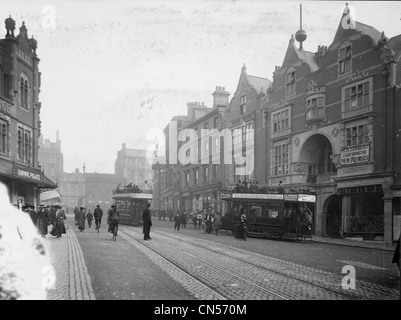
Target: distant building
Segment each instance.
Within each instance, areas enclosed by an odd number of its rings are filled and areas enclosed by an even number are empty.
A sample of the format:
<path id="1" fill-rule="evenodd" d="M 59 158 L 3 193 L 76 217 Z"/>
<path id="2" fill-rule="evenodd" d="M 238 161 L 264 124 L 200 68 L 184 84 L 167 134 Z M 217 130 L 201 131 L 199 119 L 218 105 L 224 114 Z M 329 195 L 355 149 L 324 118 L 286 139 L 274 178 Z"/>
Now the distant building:
<path id="1" fill-rule="evenodd" d="M 61 142 L 59 138 L 59 132 L 57 129 L 56 138 L 56 142 L 52 142 L 48 139 L 43 140 L 42 134 L 39 138 L 39 162 L 45 175 L 55 183 L 57 184 L 62 177 L 64 169 L 63 157 L 63 153 L 61 151 Z"/>
<path id="2" fill-rule="evenodd" d="M 147 161 L 147 150 L 136 149 L 132 149 L 126 148 L 126 144 L 124 142 L 122 145 L 122 149 L 117 152 L 117 158 L 115 162 L 115 175 L 121 178 L 125 178 L 128 183 L 132 183 L 137 185 L 141 185 L 146 182 L 151 185 L 153 179 L 152 168 L 152 164 Z"/>
<path id="3" fill-rule="evenodd" d="M 85 186 L 85 207 L 93 211 L 98 204 L 104 209 L 108 209 L 113 202 L 112 198 L 114 192 L 119 184 L 123 185 L 126 183 L 126 179 L 116 175 L 117 174 L 93 173 L 88 173 L 84 172 Z"/>
<path id="4" fill-rule="evenodd" d="M 47 178 L 41 169 L 38 159 L 38 139 L 40 135 L 40 117 L 41 103 L 39 99 L 40 84 L 39 59 L 36 53 L 37 42 L 33 37 L 29 38 L 27 30 L 23 21 L 18 36 L 14 36 L 15 26 L 15 21 L 10 17 L 5 20 L 6 32 L 5 39 L 0 39 L 0 181 L 7 186 L 11 202 L 16 205 L 26 203 L 39 207 L 39 195 L 42 190 L 57 188 L 55 183 Z"/>
<path id="5" fill-rule="evenodd" d="M 64 173 L 60 181 L 59 186 L 60 193 L 62 197 L 62 202 L 67 213 L 72 213 L 75 207 L 86 207 L 85 181 L 85 177 L 84 173 L 81 173 L 77 167 L 74 173 Z"/>

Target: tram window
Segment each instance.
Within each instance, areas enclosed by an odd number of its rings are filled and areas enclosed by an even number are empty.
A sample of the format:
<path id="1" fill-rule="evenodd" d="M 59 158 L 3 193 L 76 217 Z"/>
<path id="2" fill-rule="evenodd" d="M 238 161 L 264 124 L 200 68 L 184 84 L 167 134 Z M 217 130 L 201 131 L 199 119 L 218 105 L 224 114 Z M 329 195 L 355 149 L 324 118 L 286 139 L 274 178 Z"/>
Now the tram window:
<path id="1" fill-rule="evenodd" d="M 251 206 L 249 209 L 248 216 L 251 217 L 262 217 L 262 207 L 260 206 Z"/>
<path id="2" fill-rule="evenodd" d="M 270 218 L 274 218 L 278 217 L 279 213 L 279 212 L 278 208 L 275 208 L 269 207 L 265 209 L 267 210 L 266 211 L 265 216 Z"/>

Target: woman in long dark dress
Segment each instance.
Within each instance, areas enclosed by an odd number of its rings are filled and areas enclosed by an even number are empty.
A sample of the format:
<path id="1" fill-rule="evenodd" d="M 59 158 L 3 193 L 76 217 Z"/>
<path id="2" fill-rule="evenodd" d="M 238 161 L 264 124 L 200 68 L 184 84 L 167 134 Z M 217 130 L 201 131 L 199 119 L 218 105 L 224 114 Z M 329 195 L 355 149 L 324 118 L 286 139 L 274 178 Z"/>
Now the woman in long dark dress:
<path id="1" fill-rule="evenodd" d="M 66 218 L 65 214 L 61 207 L 62 206 L 55 206 L 56 210 L 56 217 L 54 222 L 53 227 L 50 233 L 52 235 L 57 237 L 55 238 L 61 238 L 61 237 L 64 232 L 65 235 L 66 231 L 64 221 Z"/>
<path id="2" fill-rule="evenodd" d="M 40 206 L 40 210 L 38 212 L 38 230 L 42 238 L 44 238 L 46 234 L 47 236 L 48 231 L 48 227 L 50 219 L 48 213 L 47 209 L 43 206 Z"/>
<path id="3" fill-rule="evenodd" d="M 79 210 L 77 217 L 76 215 L 76 220 L 78 228 L 81 232 L 85 229 L 85 217 L 86 215 L 84 210 L 86 209 L 84 207 L 80 207 L 80 212 Z"/>
<path id="4" fill-rule="evenodd" d="M 246 216 L 243 214 L 242 213 L 240 222 L 236 230 L 234 237 L 238 239 L 242 239 L 246 241 L 246 237 L 247 225 Z"/>

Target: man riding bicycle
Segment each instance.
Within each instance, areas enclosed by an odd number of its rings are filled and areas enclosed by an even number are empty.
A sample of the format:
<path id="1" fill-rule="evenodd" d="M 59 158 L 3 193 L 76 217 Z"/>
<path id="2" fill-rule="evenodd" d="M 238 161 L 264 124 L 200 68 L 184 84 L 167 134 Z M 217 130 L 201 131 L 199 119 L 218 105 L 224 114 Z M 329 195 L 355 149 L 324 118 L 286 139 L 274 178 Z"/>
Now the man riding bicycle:
<path id="1" fill-rule="evenodd" d="M 112 205 L 111 208 L 108 213 L 107 222 L 109 224 L 109 228 L 108 231 L 112 233 L 114 233 L 116 226 L 118 229 L 119 213 L 116 208 L 117 207 L 116 205 Z"/>

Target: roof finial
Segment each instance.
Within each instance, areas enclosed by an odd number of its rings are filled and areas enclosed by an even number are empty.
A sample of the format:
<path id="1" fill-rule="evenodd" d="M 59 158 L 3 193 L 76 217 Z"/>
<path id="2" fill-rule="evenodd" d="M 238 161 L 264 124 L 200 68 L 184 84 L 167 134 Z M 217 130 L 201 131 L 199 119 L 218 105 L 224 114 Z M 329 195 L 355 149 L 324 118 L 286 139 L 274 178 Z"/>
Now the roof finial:
<path id="1" fill-rule="evenodd" d="M 300 4 L 300 30 L 297 31 L 295 35 L 295 39 L 299 42 L 300 42 L 300 46 L 299 49 L 303 49 L 302 42 L 306 40 L 307 36 L 306 32 L 302 29 L 302 4 Z"/>

